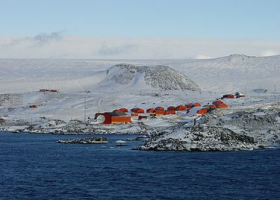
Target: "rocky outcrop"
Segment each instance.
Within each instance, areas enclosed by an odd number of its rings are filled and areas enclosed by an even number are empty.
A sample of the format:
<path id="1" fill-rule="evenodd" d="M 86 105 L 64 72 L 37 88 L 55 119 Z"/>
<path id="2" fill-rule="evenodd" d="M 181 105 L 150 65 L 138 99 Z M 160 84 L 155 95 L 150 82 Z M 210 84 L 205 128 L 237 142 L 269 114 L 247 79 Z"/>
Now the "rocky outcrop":
<path id="1" fill-rule="evenodd" d="M 145 84 L 151 87 L 156 89 L 167 90 L 188 90 L 195 91 L 200 90 L 197 84 L 185 75 L 184 75 L 173 69 L 167 66 L 136 66 L 129 64 L 119 64 L 107 70 L 107 75 L 106 82 L 113 80 L 116 83 L 122 85 L 139 84 L 143 84 L 140 80 L 143 78 Z"/>
<path id="2" fill-rule="evenodd" d="M 181 128 L 174 131 L 175 132 L 168 133 L 168 131 L 154 134 L 144 145 L 136 148 L 138 150 L 146 150 L 169 151 L 222 151 L 245 150 L 250 150 L 254 149 L 259 148 L 254 142 L 254 138 L 249 136 L 237 134 L 231 130 L 226 128 L 218 127 L 209 127 L 204 126 L 200 127 L 186 128 Z"/>
<path id="3" fill-rule="evenodd" d="M 229 62 L 240 62 L 245 61 L 256 57 L 252 56 L 249 56 L 241 54 L 233 54 L 229 56 L 228 57 Z"/>
<path id="4" fill-rule="evenodd" d="M 58 143 L 71 144 L 107 144 L 108 142 L 107 138 L 105 137 L 90 137 L 88 138 L 79 138 L 75 139 L 63 140 L 58 140 Z"/>
<path id="5" fill-rule="evenodd" d="M 163 131 L 158 130 L 151 133 L 151 138 L 142 146 L 136 148 L 140 150 L 155 150 L 166 151 L 170 150 L 179 151 L 221 151 L 248 150 L 272 147 L 280 144 L 280 123 L 279 125 L 280 117 L 280 109 L 279 104 L 275 104 L 266 107 L 243 110 L 218 110 L 218 109 L 200 117 L 197 124 L 197 127 L 185 127 L 184 124 L 179 124 L 173 127 Z"/>

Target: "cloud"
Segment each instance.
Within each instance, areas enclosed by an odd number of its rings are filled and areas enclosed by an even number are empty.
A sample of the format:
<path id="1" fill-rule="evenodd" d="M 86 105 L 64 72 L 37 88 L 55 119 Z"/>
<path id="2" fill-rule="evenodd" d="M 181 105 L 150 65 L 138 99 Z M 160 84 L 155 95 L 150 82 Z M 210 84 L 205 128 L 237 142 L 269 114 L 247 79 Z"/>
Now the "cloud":
<path id="1" fill-rule="evenodd" d="M 117 55 L 129 52 L 129 51 L 133 51 L 133 50 L 137 49 L 137 45 L 130 44 L 126 44 L 119 46 L 113 46 L 105 44 L 103 44 L 99 50 L 99 53 L 102 55 Z"/>
<path id="2" fill-rule="evenodd" d="M 42 45 L 55 41 L 61 41 L 63 39 L 61 30 L 60 32 L 53 32 L 49 34 L 47 33 L 42 33 L 30 38 L 27 38 L 31 41 L 35 42 L 37 44 Z"/>
<path id="3" fill-rule="evenodd" d="M 267 51 L 262 52 L 262 56 L 272 56 L 280 54 L 279 53 L 275 51 L 271 50 L 267 50 Z"/>
<path id="4" fill-rule="evenodd" d="M 20 37 L 12 39 L 8 45 L 9 46 L 25 45 L 36 46 L 40 46 L 53 42 L 61 41 L 63 39 L 62 32 L 63 31 L 59 31 L 59 32 L 46 33 L 42 33 L 32 37 Z"/>
<path id="5" fill-rule="evenodd" d="M 51 33 L 45 33 L 39 34 L 33 37 L 24 37 L 0 36 L 0 56 L 3 58 L 61 58 L 65 59 L 69 58 L 86 59 L 195 59 L 202 59 L 213 58 L 231 55 L 232 54 L 244 54 L 250 56 L 263 56 L 274 55 L 280 52 L 280 41 L 240 40 L 220 40 L 216 39 L 210 40 L 177 39 L 163 38 L 140 38 L 118 37 L 64 36 L 63 37 L 62 32 L 55 32 Z"/>

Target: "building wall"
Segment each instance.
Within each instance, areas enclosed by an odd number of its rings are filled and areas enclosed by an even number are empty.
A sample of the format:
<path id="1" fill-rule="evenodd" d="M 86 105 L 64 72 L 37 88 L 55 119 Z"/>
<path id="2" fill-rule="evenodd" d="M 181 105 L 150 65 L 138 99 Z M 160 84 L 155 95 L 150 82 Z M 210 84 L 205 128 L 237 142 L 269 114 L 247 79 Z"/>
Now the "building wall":
<path id="1" fill-rule="evenodd" d="M 112 124 L 119 123 L 130 123 L 131 121 L 131 117 L 129 116 L 111 116 L 111 122 Z"/>

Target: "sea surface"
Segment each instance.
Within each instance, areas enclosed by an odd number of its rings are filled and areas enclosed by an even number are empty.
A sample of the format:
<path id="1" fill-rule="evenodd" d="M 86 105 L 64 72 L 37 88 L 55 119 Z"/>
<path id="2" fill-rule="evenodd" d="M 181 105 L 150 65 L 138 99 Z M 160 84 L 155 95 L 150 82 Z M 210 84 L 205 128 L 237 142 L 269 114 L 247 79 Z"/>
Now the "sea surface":
<path id="1" fill-rule="evenodd" d="M 187 199 L 280 199 L 280 149 L 231 152 L 167 152 L 139 151 L 131 150 L 133 146 L 138 146 L 142 142 L 128 141 L 126 146 L 119 147 L 115 145 L 116 140 L 137 137 L 136 135 L 105 135 L 110 140 L 108 144 L 89 145 L 56 143 L 60 139 L 64 139 L 90 137 L 86 135 L 64 135 L 0 133 L 0 200 L 7 200 L 27 199 L 50 200 L 92 199 L 103 200 L 111 199 L 118 200 L 131 199 L 135 200 L 164 199 L 176 200 Z"/>

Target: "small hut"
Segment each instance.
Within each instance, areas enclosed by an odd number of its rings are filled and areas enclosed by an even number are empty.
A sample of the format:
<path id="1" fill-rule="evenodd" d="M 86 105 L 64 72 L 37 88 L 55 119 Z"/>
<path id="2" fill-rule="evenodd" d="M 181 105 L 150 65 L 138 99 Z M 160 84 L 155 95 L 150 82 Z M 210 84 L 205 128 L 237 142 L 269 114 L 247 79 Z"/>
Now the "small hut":
<path id="1" fill-rule="evenodd" d="M 142 113 L 146 112 L 142 109 L 137 107 L 138 108 L 135 108 L 131 109 L 131 112 L 136 113 Z"/>
<path id="2" fill-rule="evenodd" d="M 193 107 L 200 107 L 201 105 L 201 104 L 197 102 L 193 104 Z"/>
<path id="3" fill-rule="evenodd" d="M 226 94 L 224 95 L 223 95 L 222 99 L 225 98 L 229 98 L 230 99 L 235 98 L 235 95 L 231 94 Z"/>
<path id="4" fill-rule="evenodd" d="M 174 106 L 170 106 L 166 109 L 169 111 L 171 110 L 176 111 L 176 107 Z"/>
<path id="5" fill-rule="evenodd" d="M 156 107 L 155 110 L 158 111 L 163 111 L 166 110 L 162 107 Z"/>
<path id="6" fill-rule="evenodd" d="M 180 105 L 176 107 L 176 110 L 179 111 L 185 111 L 187 109 L 186 106 L 182 105 Z"/>
<path id="7" fill-rule="evenodd" d="M 155 109 L 151 108 L 150 108 L 146 110 L 146 113 L 154 113 L 155 111 Z"/>
<path id="8" fill-rule="evenodd" d="M 126 108 L 120 108 L 119 110 L 123 112 L 128 112 L 128 109 Z"/>
<path id="9" fill-rule="evenodd" d="M 214 101 L 213 104 L 214 105 L 218 108 L 227 108 L 228 107 L 227 104 L 226 104 L 221 100 L 216 100 L 218 101 Z"/>
<path id="10" fill-rule="evenodd" d="M 160 116 L 165 115 L 166 111 L 162 110 L 155 110 L 154 114 L 155 112 L 155 116 Z"/>
<path id="11" fill-rule="evenodd" d="M 164 114 L 165 115 L 175 115 L 176 113 L 176 111 L 174 110 L 166 110 Z"/>
<path id="12" fill-rule="evenodd" d="M 208 108 L 203 108 L 199 110 L 198 109 L 197 114 L 202 114 L 202 115 L 207 113 L 209 110 Z"/>
<path id="13" fill-rule="evenodd" d="M 196 107 L 201 107 L 201 104 L 197 102 L 195 103 L 190 103 L 186 105 L 186 108 L 189 109 Z"/>

